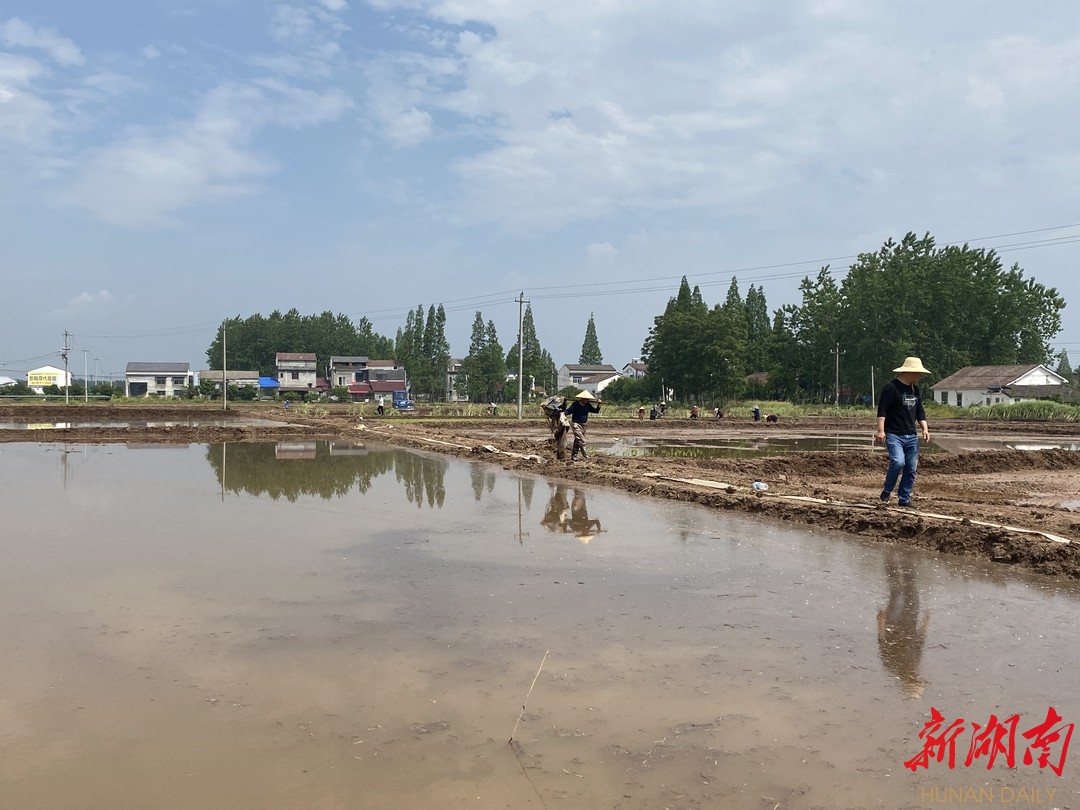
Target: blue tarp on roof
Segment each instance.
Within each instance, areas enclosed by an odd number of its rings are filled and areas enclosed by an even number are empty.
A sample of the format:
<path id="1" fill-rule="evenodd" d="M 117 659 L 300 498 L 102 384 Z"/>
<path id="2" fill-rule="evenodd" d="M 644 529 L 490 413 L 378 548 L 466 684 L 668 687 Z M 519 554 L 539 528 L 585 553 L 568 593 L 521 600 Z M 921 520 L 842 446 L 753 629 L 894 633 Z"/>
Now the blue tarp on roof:
<path id="1" fill-rule="evenodd" d="M 271 377 L 259 377 L 259 388 L 276 388 L 280 387 L 279 382 L 275 379 Z"/>

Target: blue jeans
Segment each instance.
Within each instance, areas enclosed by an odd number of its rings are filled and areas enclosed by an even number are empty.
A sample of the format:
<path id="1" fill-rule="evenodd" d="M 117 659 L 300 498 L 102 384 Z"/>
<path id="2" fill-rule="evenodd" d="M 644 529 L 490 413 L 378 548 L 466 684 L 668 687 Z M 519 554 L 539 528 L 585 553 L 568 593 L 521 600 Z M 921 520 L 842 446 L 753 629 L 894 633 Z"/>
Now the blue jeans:
<path id="1" fill-rule="evenodd" d="M 885 478 L 882 495 L 890 496 L 899 476 L 898 502 L 902 504 L 909 503 L 912 495 L 918 462 L 919 448 L 919 440 L 917 435 L 901 435 L 886 433 L 886 446 L 889 457 L 889 467 Z"/>

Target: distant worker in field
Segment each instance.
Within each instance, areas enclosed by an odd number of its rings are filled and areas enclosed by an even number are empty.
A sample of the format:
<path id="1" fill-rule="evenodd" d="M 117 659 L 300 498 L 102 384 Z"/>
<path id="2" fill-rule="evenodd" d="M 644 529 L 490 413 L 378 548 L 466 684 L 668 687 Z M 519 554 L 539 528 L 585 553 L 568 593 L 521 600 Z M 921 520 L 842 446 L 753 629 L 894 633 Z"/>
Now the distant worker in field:
<path id="1" fill-rule="evenodd" d="M 699 406 L 695 405 L 691 407 L 689 418 L 693 419 L 697 419 L 699 416 Z"/>
<path id="2" fill-rule="evenodd" d="M 890 460 L 880 498 L 882 504 L 887 504 L 899 477 L 898 506 L 910 507 L 918 462 L 920 432 L 923 441 L 929 441 L 929 432 L 918 383 L 923 374 L 929 373 L 919 358 L 908 356 L 901 367 L 894 369 L 897 377 L 884 386 L 878 398 L 877 425 L 874 441 L 885 445 Z"/>
<path id="3" fill-rule="evenodd" d="M 643 420 L 647 409 L 643 405 L 638 407 L 638 416 L 639 420 Z"/>
<path id="4" fill-rule="evenodd" d="M 382 394 L 377 399 L 377 414 L 381 416 L 385 414 L 385 398 Z"/>
<path id="5" fill-rule="evenodd" d="M 581 391 L 575 397 L 572 403 L 568 405 L 564 404 L 563 410 L 571 421 L 571 427 L 573 435 L 573 443 L 571 455 L 571 461 L 576 460 L 579 452 L 582 458 L 587 458 L 585 434 L 589 413 L 600 413 L 601 401 L 588 391 Z"/>
<path id="6" fill-rule="evenodd" d="M 714 410 L 714 415 L 716 419 L 720 419 L 724 417 L 724 412 L 717 406 Z"/>
<path id="7" fill-rule="evenodd" d="M 761 418 L 761 410 L 759 405 L 754 405 L 752 411 L 753 422 L 758 422 Z"/>

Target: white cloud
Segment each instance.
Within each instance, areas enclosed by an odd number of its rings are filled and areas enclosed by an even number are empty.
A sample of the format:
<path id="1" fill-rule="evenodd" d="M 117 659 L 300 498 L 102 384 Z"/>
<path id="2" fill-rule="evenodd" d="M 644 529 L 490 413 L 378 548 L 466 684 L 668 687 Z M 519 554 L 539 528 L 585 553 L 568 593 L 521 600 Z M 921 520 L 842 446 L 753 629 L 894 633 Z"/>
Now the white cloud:
<path id="1" fill-rule="evenodd" d="M 72 316 L 94 311 L 114 304 L 116 300 L 112 293 L 105 288 L 96 292 L 83 292 L 70 300 L 62 307 L 53 311 L 52 316 Z"/>
<path id="2" fill-rule="evenodd" d="M 0 142 L 6 141 L 15 143 L 24 147 L 36 149 L 47 140 L 58 126 L 53 105 L 40 95 L 34 92 L 32 86 L 33 81 L 44 73 L 43 67 L 34 59 L 0 52 Z"/>
<path id="3" fill-rule="evenodd" d="M 268 54 L 253 54 L 247 58 L 248 63 L 272 74 L 292 78 L 315 79 L 326 79 L 331 77 L 342 60 L 342 48 L 337 42 L 327 41 L 299 51 Z"/>
<path id="4" fill-rule="evenodd" d="M 141 54 L 143 58 L 148 61 L 152 61 L 160 57 L 162 54 L 161 50 L 152 44 L 143 47 Z"/>
<path id="5" fill-rule="evenodd" d="M 345 61 L 340 39 L 349 30 L 340 13 L 348 7 L 344 0 L 321 0 L 315 4 L 306 6 L 280 3 L 273 7 L 271 23 L 271 35 L 281 48 L 278 52 L 249 54 L 245 59 L 248 63 L 277 75 L 295 78 L 316 79 L 330 78 Z"/>
<path id="6" fill-rule="evenodd" d="M 421 143 L 429 137 L 432 131 L 432 118 L 430 114 L 414 107 L 396 114 L 386 122 L 388 136 L 395 143 L 401 146 L 409 146 Z"/>
<path id="7" fill-rule="evenodd" d="M 310 34 L 314 26 L 314 21 L 309 10 L 302 7 L 282 4 L 275 7 L 271 27 L 271 32 L 274 38 L 282 41 L 300 39 Z"/>
<path id="8" fill-rule="evenodd" d="M 133 132 L 120 141 L 88 155 L 82 173 L 65 197 L 67 202 L 107 222 L 131 228 L 149 228 L 176 224 L 177 213 L 196 204 L 254 192 L 257 183 L 277 171 L 277 162 L 250 147 L 255 133 L 270 125 L 295 128 L 312 126 L 338 118 L 350 102 L 340 91 L 318 93 L 267 80 L 256 84 L 224 83 L 205 95 L 194 118 L 167 126 Z"/>
<path id="9" fill-rule="evenodd" d="M 42 28 L 35 29 L 17 16 L 0 25 L 0 42 L 9 47 L 20 47 L 44 50 L 54 61 L 63 66 L 82 65 L 85 60 L 79 49 L 72 40 L 61 36 L 50 29 Z"/>
<path id="10" fill-rule="evenodd" d="M 613 261 L 618 258 L 618 250 L 610 243 L 605 242 L 603 243 L 591 243 L 586 246 L 586 258 L 591 263 L 605 263 Z"/>
<path id="11" fill-rule="evenodd" d="M 1068 36 L 1069 27 L 1042 22 L 1017 10 L 982 17 L 957 37 L 952 7 L 924 6 L 938 24 L 929 28 L 917 13 L 853 0 L 804 0 L 780 6 L 747 2 L 705 5 L 693 0 L 642 0 L 638 2 L 553 0 L 370 0 L 373 8 L 393 13 L 396 26 L 411 18 L 417 52 L 385 53 L 368 65 L 369 104 L 385 138 L 395 145 L 454 139 L 463 199 L 454 206 L 460 222 L 499 222 L 516 229 L 552 229 L 577 220 L 619 215 L 623 211 L 697 210 L 715 215 L 765 216 L 778 205 L 813 205 L 814 194 L 832 194 L 843 203 L 908 187 L 916 194 L 980 180 L 974 161 L 995 163 L 1032 160 L 1015 152 L 1013 132 L 1029 131 L 1070 155 L 1075 151 L 1052 122 L 1064 104 L 1078 101 L 1075 83 L 1061 81 L 1080 69 L 1080 41 Z M 430 35 L 457 29 L 453 38 Z M 1013 174 L 995 178 L 995 189 Z"/>
<path id="12" fill-rule="evenodd" d="M 365 67 L 369 87 L 368 104 L 385 137 L 398 146 L 414 146 L 428 139 L 433 129 L 433 115 L 424 106 L 439 95 L 448 82 L 454 79 L 459 68 L 458 62 L 452 58 L 412 53 L 403 53 L 373 60 Z"/>

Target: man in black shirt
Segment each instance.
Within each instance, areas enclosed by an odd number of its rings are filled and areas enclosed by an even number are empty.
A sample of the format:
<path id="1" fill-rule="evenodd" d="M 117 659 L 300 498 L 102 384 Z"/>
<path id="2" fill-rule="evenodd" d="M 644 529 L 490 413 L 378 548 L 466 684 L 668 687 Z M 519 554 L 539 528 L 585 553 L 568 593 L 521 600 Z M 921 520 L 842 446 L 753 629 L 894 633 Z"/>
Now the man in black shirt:
<path id="1" fill-rule="evenodd" d="M 901 367 L 894 369 L 898 376 L 883 388 L 878 399 L 877 422 L 875 441 L 885 444 L 889 457 L 889 464 L 880 498 L 881 503 L 887 504 L 899 477 L 898 506 L 910 507 L 918 461 L 920 432 L 923 441 L 929 441 L 929 431 L 918 385 L 921 376 L 929 372 L 918 357 L 907 357 Z"/>

